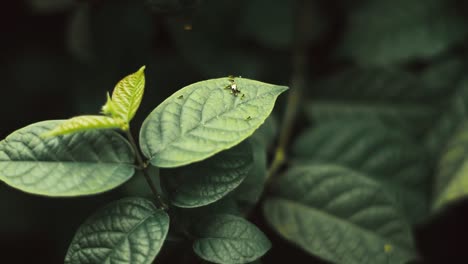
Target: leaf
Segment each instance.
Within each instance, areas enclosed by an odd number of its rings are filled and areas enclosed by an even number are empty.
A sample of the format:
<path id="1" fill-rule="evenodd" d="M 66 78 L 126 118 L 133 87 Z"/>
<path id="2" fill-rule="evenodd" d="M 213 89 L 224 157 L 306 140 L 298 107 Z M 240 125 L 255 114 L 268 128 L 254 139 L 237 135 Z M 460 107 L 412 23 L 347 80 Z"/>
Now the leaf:
<path id="1" fill-rule="evenodd" d="M 338 122 L 329 122 L 307 130 L 301 135 L 297 139 L 293 146 L 293 155 L 297 160 L 315 162 L 332 162 L 348 166 L 354 169 L 374 176 L 382 180 L 387 180 L 412 188 L 420 189 L 422 184 L 425 180 L 428 173 L 426 166 L 425 152 L 423 148 L 419 147 L 410 140 L 407 136 L 396 131 L 390 130 L 378 123 L 370 122 L 348 122 L 340 121 Z M 346 126 L 346 130 L 342 129 Z"/>
<path id="2" fill-rule="evenodd" d="M 262 146 L 265 150 L 272 145 L 277 135 L 278 131 L 278 123 L 275 117 L 276 116 L 270 115 L 265 121 L 255 132 L 250 138 L 256 143 L 254 144 L 262 145 Z"/>
<path id="3" fill-rule="evenodd" d="M 13 187 L 29 193 L 51 196 L 75 196 L 95 194 L 110 190 L 126 182 L 134 173 L 134 154 L 128 142 L 116 132 L 104 130 L 91 131 L 50 138 L 44 138 L 40 136 L 54 127 L 58 126 L 65 121 L 45 121 L 36 123 L 16 131 L 0 142 L 0 180 Z"/>
<path id="4" fill-rule="evenodd" d="M 150 201 L 140 198 L 126 198 L 114 202 L 101 209 L 93 215 L 79 228 L 72 241 L 65 258 L 65 264 L 111 263 L 146 264 L 154 263 L 152 262 L 160 250 L 163 244 L 169 229 L 169 216 L 163 211 L 155 207 Z"/>
<path id="5" fill-rule="evenodd" d="M 459 200 L 468 196 L 468 168 L 467 164 L 468 158 L 468 124 L 464 121 L 462 126 L 450 141 L 442 155 L 436 171 L 435 184 L 435 197 L 433 206 L 436 210 L 454 201 Z"/>
<path id="6" fill-rule="evenodd" d="M 418 76 L 395 68 L 369 68 L 362 67 L 346 69 L 318 82 L 313 89 L 312 100 L 306 104 L 306 113 L 311 120 L 319 123 L 338 120 L 367 120 L 381 122 L 389 127 L 405 131 L 409 135 L 419 138 L 426 132 L 436 114 L 432 108 L 431 103 L 439 102 L 443 89 L 437 86 L 430 86 Z M 427 72 L 428 75 L 434 74 Z"/>
<path id="7" fill-rule="evenodd" d="M 235 82 L 242 95 L 236 96 L 232 94 L 225 87 L 231 84 L 228 78 L 220 78 L 200 82 L 190 85 L 173 94 L 155 109 L 144 122 L 140 134 L 140 143 L 142 151 L 155 167 L 176 167 L 185 165 L 205 159 L 223 150 L 236 145 L 248 137 L 262 124 L 272 111 L 276 98 L 289 88 L 282 86 L 278 86 L 242 78 L 236 78 Z"/>
<path id="8" fill-rule="evenodd" d="M 415 144 L 405 135 L 374 122 L 353 121 L 353 122 L 338 121 L 326 123 L 305 131 L 295 142 L 293 148 L 293 156 L 302 163 L 310 164 L 327 162 L 342 165 L 363 173 L 377 180 L 393 191 L 395 198 L 400 201 L 410 219 L 414 222 L 418 222 L 427 212 L 429 185 L 429 169 L 427 165 L 427 157 L 425 149 Z"/>
<path id="9" fill-rule="evenodd" d="M 311 166 L 294 167 L 275 181 L 272 187 L 274 196 L 267 199 L 263 207 L 265 216 L 269 224 L 283 237 L 308 252 L 333 263 L 352 264 L 377 263 L 405 263 L 415 257 L 410 227 L 387 192 L 376 182 L 351 170 L 342 167 L 331 165 L 315 165 Z"/>
<path id="10" fill-rule="evenodd" d="M 433 157 L 437 158 L 440 153 L 445 150 L 447 142 L 453 137 L 459 127 L 468 116 L 468 95 L 468 78 L 464 78 L 458 83 L 456 92 L 455 92 L 447 105 L 442 105 L 441 110 L 441 114 L 437 120 L 434 123 L 432 127 L 425 136 L 424 141 L 425 146 Z"/>
<path id="11" fill-rule="evenodd" d="M 109 117 L 104 116 L 92 115 L 85 115 L 83 116 L 78 116 L 64 121 L 59 124 L 54 128 L 52 130 L 48 131 L 41 135 L 43 137 L 51 137 L 86 131 L 100 129 L 105 129 L 118 128 L 125 129 L 125 124 L 120 120 Z"/>
<path id="12" fill-rule="evenodd" d="M 215 202 L 223 197 L 240 185 L 251 169 L 253 161 L 252 149 L 249 142 L 245 141 L 230 149 L 224 151 L 204 161 L 179 168 L 167 171 L 167 175 L 163 175 L 162 179 L 171 201 L 175 206 L 190 208 L 202 206 Z"/>
<path id="13" fill-rule="evenodd" d="M 139 107 L 143 96 L 145 84 L 145 76 L 144 74 L 145 66 L 142 66 L 138 71 L 134 73 L 127 76 L 117 83 L 112 95 L 112 107 L 108 108 L 113 110 L 112 116 L 122 118 L 125 122 L 129 123 L 131 121 Z"/>
<path id="14" fill-rule="evenodd" d="M 421 104 L 421 102 L 439 102 L 441 90 L 429 86 L 418 76 L 395 67 L 388 67 L 384 68 L 378 67 L 355 67 L 353 68 L 347 68 L 317 82 L 311 90 L 313 97 L 322 100 L 346 101 L 350 100 L 363 103 L 366 102 L 374 103 L 401 104 L 405 105 L 412 104 Z"/>
<path id="15" fill-rule="evenodd" d="M 420 76 L 424 86 L 428 87 L 428 90 L 433 91 L 432 93 L 436 91 L 440 101 L 440 97 L 446 97 L 454 92 L 454 88 L 456 87 L 458 82 L 464 77 L 465 73 L 465 64 L 463 59 L 458 56 L 453 56 L 436 62 L 430 65 L 422 72 Z"/>
<path id="16" fill-rule="evenodd" d="M 193 234 L 196 238 L 193 244 L 193 248 L 196 254 L 205 260 L 216 263 L 224 264 L 245 263 L 251 262 L 261 257 L 271 248 L 271 244 L 267 237 L 254 225 L 243 218 L 231 215 L 213 215 L 200 221 L 194 226 Z"/>
<path id="17" fill-rule="evenodd" d="M 253 135 L 250 141 L 252 146 L 253 154 L 253 163 L 252 167 L 245 178 L 243 182 L 233 192 L 233 194 L 240 207 L 246 212 L 250 211 L 258 202 L 263 192 L 264 188 L 265 181 L 267 176 L 267 155 L 264 144 L 265 143 L 257 141 Z M 258 132 L 262 132 L 257 130 L 254 134 L 255 136 Z"/>
<path id="18" fill-rule="evenodd" d="M 457 44 L 462 42 L 468 32 L 465 26 L 466 22 L 458 9 L 451 2 L 436 0 L 385 0 L 383 1 L 367 1 L 362 5 L 352 11 L 349 18 L 348 25 L 340 52 L 346 56 L 364 65 L 386 65 L 405 62 L 409 60 L 422 59 L 429 59 L 443 53 Z"/>
<path id="19" fill-rule="evenodd" d="M 379 122 L 387 126 L 407 132 L 410 135 L 421 135 L 429 125 L 434 113 L 429 107 L 412 104 L 374 103 L 350 101 L 312 101 L 306 105 L 306 113 L 313 122 L 322 123 L 332 121 L 345 121 L 349 122 L 355 120 L 363 121 L 364 120 Z"/>

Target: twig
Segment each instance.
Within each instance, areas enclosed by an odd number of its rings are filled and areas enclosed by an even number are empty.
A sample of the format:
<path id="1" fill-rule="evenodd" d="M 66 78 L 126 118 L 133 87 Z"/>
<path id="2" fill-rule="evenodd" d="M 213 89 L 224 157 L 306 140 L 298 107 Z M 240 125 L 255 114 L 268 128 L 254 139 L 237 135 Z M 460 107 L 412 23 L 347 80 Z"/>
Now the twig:
<path id="1" fill-rule="evenodd" d="M 158 204 L 157 206 L 161 209 L 165 210 L 169 209 L 167 205 L 163 200 L 156 187 L 156 186 L 153 181 L 147 170 L 147 167 L 137 146 L 134 138 L 132 134 L 131 133 L 130 129 L 126 129 L 126 135 L 136 155 L 137 160 L 139 168 L 140 168 L 152 192 L 155 197 Z"/>
<path id="2" fill-rule="evenodd" d="M 271 181 L 281 167 L 287 160 L 286 152 L 291 136 L 296 116 L 299 108 L 301 95 L 305 87 L 307 67 L 307 44 L 306 33 L 310 25 L 311 27 L 309 12 L 312 0 L 296 0 L 296 12 L 293 33 L 292 73 L 290 83 L 290 89 L 285 112 L 282 121 L 279 141 L 274 156 L 273 160 L 268 170 L 267 183 L 271 182 Z"/>

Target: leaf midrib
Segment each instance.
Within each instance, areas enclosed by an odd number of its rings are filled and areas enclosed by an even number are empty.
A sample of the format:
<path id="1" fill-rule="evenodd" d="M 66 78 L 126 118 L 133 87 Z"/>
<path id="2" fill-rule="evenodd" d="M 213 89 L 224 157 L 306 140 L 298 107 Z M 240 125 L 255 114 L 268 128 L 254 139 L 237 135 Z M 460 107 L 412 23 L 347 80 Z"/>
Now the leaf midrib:
<path id="1" fill-rule="evenodd" d="M 269 96 L 271 96 L 276 91 L 272 90 L 262 94 L 261 96 L 257 96 L 252 99 L 244 100 L 239 104 L 238 104 L 234 107 L 221 112 L 219 115 L 213 117 L 206 120 L 205 124 L 209 123 L 214 119 L 224 115 L 230 112 L 234 109 L 240 106 L 256 99 L 263 98 Z M 184 138 L 184 136 L 189 134 L 196 130 L 205 125 L 199 121 L 198 125 L 197 125 L 192 128 L 188 130 L 183 134 L 180 134 L 180 136 L 175 138 L 175 139 L 162 146 L 157 153 L 158 153 L 162 152 L 168 148 L 175 142 L 183 138 Z M 155 158 L 157 155 L 153 154 L 150 158 L 151 159 Z M 166 106 L 163 107 L 165 107 L 169 106 L 171 102 L 172 101 L 168 101 Z M 149 151 L 150 149 L 148 143 L 146 147 Z M 162 115 L 161 111 L 158 115 Z M 173 97 L 174 97 L 179 94 L 175 94 Z M 171 99 L 173 98 L 171 97 L 167 99 Z M 184 100 L 188 100 L 188 98 Z M 192 91 L 193 92 L 196 90 Z M 259 126 L 261 125 L 260 123 Z"/>

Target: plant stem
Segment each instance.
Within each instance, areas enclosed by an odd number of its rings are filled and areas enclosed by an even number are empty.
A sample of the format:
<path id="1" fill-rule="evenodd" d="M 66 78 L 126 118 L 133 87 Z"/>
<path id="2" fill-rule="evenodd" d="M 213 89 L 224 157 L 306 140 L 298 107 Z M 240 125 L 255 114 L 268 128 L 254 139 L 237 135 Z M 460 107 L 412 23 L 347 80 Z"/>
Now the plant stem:
<path id="1" fill-rule="evenodd" d="M 269 168 L 267 180 L 269 183 L 287 159 L 286 152 L 292 133 L 295 120 L 300 104 L 300 99 L 306 83 L 307 61 L 307 44 L 306 33 L 310 25 L 313 25 L 308 21 L 310 20 L 309 11 L 312 7 L 310 6 L 312 1 L 308 0 L 296 0 L 296 12 L 294 24 L 293 40 L 292 69 L 292 73 L 290 83 L 290 89 L 286 107 L 283 117 L 279 141 L 274 156 L 273 160 Z"/>
<path id="2" fill-rule="evenodd" d="M 134 138 L 130 130 L 130 128 L 129 128 L 125 131 L 128 139 L 136 155 L 138 166 L 141 170 L 152 192 L 155 197 L 158 204 L 157 205 L 160 209 L 167 210 L 168 208 L 167 204 L 164 201 L 158 191 L 154 182 L 149 174 L 147 170 L 147 167 L 139 150 L 137 146 Z"/>

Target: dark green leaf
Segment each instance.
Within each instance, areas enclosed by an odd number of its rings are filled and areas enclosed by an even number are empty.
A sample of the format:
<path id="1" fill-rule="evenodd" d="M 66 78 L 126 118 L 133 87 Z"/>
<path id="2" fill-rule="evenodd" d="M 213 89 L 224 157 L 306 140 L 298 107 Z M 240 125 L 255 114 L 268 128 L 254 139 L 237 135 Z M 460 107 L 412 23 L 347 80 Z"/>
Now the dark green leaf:
<path id="1" fill-rule="evenodd" d="M 452 97 L 448 104 L 449 105 L 442 105 L 441 109 L 442 111 L 440 116 L 433 126 L 428 132 L 425 138 L 424 137 L 425 144 L 430 153 L 433 157 L 437 157 L 446 147 L 447 143 L 453 136 L 459 127 L 468 116 L 468 78 L 464 78 L 458 85 L 457 90 Z"/>
<path id="2" fill-rule="evenodd" d="M 206 205 L 215 202 L 223 197 L 240 185 L 251 169 L 253 162 L 253 158 L 252 149 L 249 142 L 245 141 L 230 149 L 222 152 L 204 161 L 179 168 L 171 170 L 167 170 L 167 175 L 161 175 L 165 188 L 168 192 L 172 204 L 181 207 L 197 207 Z"/>
<path id="3" fill-rule="evenodd" d="M 0 143 L 0 179 L 9 185 L 26 192 L 50 196 L 74 196 L 95 194 L 110 190 L 126 182 L 134 173 L 134 154 L 128 142 L 116 132 L 105 130 L 91 131 L 49 138 L 39 136 L 64 122 L 62 121 L 45 121 L 30 125 L 13 133 Z"/>
<path id="4" fill-rule="evenodd" d="M 260 198 L 262 194 L 264 189 L 264 185 L 267 175 L 267 154 L 264 145 L 253 137 L 252 137 L 250 141 L 253 151 L 253 164 L 251 169 L 248 173 L 245 179 L 237 189 L 233 192 L 233 196 L 234 196 L 239 205 L 244 211 L 248 211 L 253 208 Z M 256 132 L 254 135 L 258 133 Z"/>
<path id="5" fill-rule="evenodd" d="M 300 162 L 315 163 L 328 162 L 346 166 L 363 173 L 381 182 L 394 192 L 396 199 L 401 201 L 406 213 L 415 222 L 419 221 L 427 212 L 427 197 L 429 186 L 428 178 L 429 170 L 427 163 L 427 156 L 425 150 L 412 142 L 407 136 L 377 123 L 357 121 L 351 122 L 338 121 L 326 123 L 305 131 L 293 145 L 293 154 Z"/>
<path id="6" fill-rule="evenodd" d="M 316 165 L 292 168 L 287 174 L 281 176 L 273 186 L 273 197 L 269 198 L 264 205 L 264 213 L 267 220 L 276 231 L 285 238 L 310 253 L 334 263 L 352 264 L 373 263 L 405 263 L 415 257 L 410 227 L 398 209 L 391 196 L 385 191 L 381 185 L 371 179 L 351 170 L 342 167 L 331 165 Z"/>
<path id="7" fill-rule="evenodd" d="M 88 219 L 78 230 L 70 246 L 65 259 L 65 264 L 99 264 L 103 263 L 114 264 L 121 264 L 125 263 L 132 264 L 148 264 L 152 263 L 162 246 L 166 237 L 169 227 L 169 217 L 165 212 L 156 208 L 150 201 L 140 198 L 126 198 L 110 204 L 100 210 Z"/>
<path id="8" fill-rule="evenodd" d="M 193 229 L 193 233 L 196 238 L 193 245 L 194 250 L 197 255 L 204 259 L 215 263 L 226 264 L 247 263 L 256 260 L 265 254 L 270 249 L 271 244 L 267 237 L 254 225 L 243 218 L 231 215 L 223 215 L 219 214 L 204 218 L 197 223 Z"/>
<path id="9" fill-rule="evenodd" d="M 345 33 L 341 51 L 344 55 L 353 59 L 362 64 L 385 65 L 404 62 L 409 60 L 431 58 L 447 50 L 462 41 L 468 32 L 465 26 L 466 22 L 453 3 L 449 1 L 431 0 L 384 0 L 380 1 L 369 1 L 353 10 L 349 18 L 348 28 Z"/>
<path id="10" fill-rule="evenodd" d="M 324 122 L 336 120 L 367 120 L 380 122 L 392 128 L 402 130 L 418 138 L 423 134 L 430 125 L 435 114 L 430 104 L 439 99 L 443 89 L 428 85 L 415 75 L 397 69 L 363 68 L 352 68 L 340 72 L 319 82 L 313 89 L 313 99 L 306 104 L 306 113 L 313 122 Z"/>

